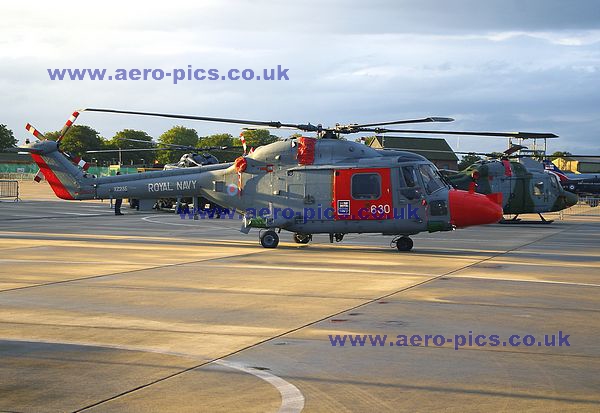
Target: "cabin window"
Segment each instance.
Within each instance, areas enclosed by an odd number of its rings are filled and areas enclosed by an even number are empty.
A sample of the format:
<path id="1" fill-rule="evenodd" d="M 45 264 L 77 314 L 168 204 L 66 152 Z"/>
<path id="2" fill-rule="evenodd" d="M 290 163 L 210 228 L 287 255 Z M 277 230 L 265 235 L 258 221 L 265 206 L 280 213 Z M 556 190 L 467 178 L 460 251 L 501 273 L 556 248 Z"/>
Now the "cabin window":
<path id="1" fill-rule="evenodd" d="M 352 190 L 352 198 L 359 200 L 372 200 L 380 198 L 381 194 L 381 178 L 379 174 L 375 173 L 359 173 L 352 176 L 351 188 Z"/>
<path id="2" fill-rule="evenodd" d="M 536 196 L 542 196 L 544 191 L 544 182 L 539 182 L 535 184 L 533 190 L 533 194 Z"/>

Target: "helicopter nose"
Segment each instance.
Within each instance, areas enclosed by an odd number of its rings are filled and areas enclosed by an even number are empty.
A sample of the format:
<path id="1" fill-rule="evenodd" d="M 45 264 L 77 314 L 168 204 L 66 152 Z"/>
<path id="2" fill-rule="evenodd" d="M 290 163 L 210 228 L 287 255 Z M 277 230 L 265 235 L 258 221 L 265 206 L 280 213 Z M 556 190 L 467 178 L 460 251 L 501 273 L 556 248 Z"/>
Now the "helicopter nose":
<path id="1" fill-rule="evenodd" d="M 576 205 L 578 202 L 578 195 L 577 195 L 574 193 L 567 191 L 565 191 L 565 197 L 566 207 L 570 207 Z"/>
<path id="2" fill-rule="evenodd" d="M 470 226 L 496 223 L 503 218 L 502 197 L 501 193 L 486 195 L 468 191 L 456 190 L 450 190 L 449 195 L 450 223 L 458 228 L 462 228 Z"/>

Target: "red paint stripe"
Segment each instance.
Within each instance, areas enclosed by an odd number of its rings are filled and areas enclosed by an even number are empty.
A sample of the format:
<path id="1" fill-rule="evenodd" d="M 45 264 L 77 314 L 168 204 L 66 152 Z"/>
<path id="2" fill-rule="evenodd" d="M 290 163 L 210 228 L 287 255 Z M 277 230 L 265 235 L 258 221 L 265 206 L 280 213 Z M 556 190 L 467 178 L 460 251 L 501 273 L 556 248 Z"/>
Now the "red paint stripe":
<path id="1" fill-rule="evenodd" d="M 68 191 L 56 175 L 41 156 L 37 154 L 31 153 L 31 155 L 34 161 L 38 166 L 46 179 L 57 196 L 62 199 L 71 200 L 75 199 Z"/>
<path id="2" fill-rule="evenodd" d="M 26 130 L 32 134 L 37 138 L 39 138 L 40 134 L 33 126 L 28 123 L 25 128 L 26 128 Z"/>

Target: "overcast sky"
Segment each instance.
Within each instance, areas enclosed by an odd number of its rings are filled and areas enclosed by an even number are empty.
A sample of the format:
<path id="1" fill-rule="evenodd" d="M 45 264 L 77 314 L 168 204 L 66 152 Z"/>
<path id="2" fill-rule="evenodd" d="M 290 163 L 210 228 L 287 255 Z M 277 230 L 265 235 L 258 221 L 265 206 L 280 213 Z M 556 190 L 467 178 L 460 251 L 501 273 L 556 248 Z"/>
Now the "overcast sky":
<path id="1" fill-rule="evenodd" d="M 471 130 L 554 132 L 562 137 L 550 144 L 550 149 L 600 154 L 600 0 L 514 0 L 410 1 L 395 0 L 328 1 L 157 1 L 39 2 L 22 0 L 2 3 L 0 33 L 0 122 L 8 125 L 22 141 L 25 137 L 24 125 L 28 121 L 43 131 L 60 129 L 72 110 L 83 107 L 101 107 L 302 123 L 334 124 L 435 116 L 453 116 L 457 121 L 427 128 Z M 195 68 L 243 68 L 261 69 L 281 65 L 289 70 L 289 81 L 185 81 L 175 85 L 168 81 L 50 81 L 46 68 L 158 68 L 168 71 L 191 64 Z M 155 137 L 176 123 L 196 128 L 201 136 L 224 131 L 237 135 L 240 130 L 236 126 L 123 116 L 83 113 L 77 123 L 90 125 L 108 138 L 122 128 L 142 129 Z M 481 138 L 460 138 L 460 150 L 505 149 L 506 141 Z M 448 138 L 449 143 L 457 149 L 457 138 Z M 286 137 L 289 131 L 273 132 Z"/>

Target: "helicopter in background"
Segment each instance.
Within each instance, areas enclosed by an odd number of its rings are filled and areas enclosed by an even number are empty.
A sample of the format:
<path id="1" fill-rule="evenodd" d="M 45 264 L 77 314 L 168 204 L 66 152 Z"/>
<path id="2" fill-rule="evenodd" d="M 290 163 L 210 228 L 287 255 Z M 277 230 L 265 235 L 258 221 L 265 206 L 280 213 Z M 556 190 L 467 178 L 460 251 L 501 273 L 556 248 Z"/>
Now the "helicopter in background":
<path id="1" fill-rule="evenodd" d="M 251 154 L 239 157 L 232 163 L 221 163 L 126 175 L 99 177 L 89 176 L 60 152 L 60 141 L 49 141 L 36 131 L 38 140 L 21 149 L 30 153 L 58 197 L 69 200 L 125 197 L 141 199 L 172 197 L 193 197 L 196 206 L 198 198 L 202 197 L 237 212 L 242 219 L 241 231 L 245 233 L 257 227 L 261 245 L 266 248 L 278 247 L 280 230 L 293 231 L 295 242 L 304 244 L 310 242 L 313 234 L 329 234 L 330 242 L 341 241 L 348 233 L 377 233 L 395 236 L 391 244 L 400 251 L 410 251 L 414 244 L 409 236 L 422 232 L 450 231 L 455 229 L 498 222 L 502 217 L 502 193 L 478 194 L 472 187 L 468 191 L 452 188 L 432 163 L 420 155 L 404 151 L 379 151 L 359 143 L 339 139 L 341 134 L 399 132 L 384 126 L 411 123 L 448 122 L 454 119 L 434 117 L 374 123 L 339 125 L 324 127 L 320 125 L 287 123 L 103 109 L 86 109 L 84 111 L 149 116 L 239 124 L 271 128 L 289 128 L 316 133 L 317 137 L 290 138 L 259 147 Z M 515 132 L 449 132 L 453 134 L 526 137 L 549 135 Z M 440 133 L 440 131 L 408 131 L 408 133 Z M 202 212 L 194 208 L 194 216 Z"/>
<path id="2" fill-rule="evenodd" d="M 553 162 L 546 158 L 543 163 L 546 170 L 558 176 L 561 184 L 565 190 L 575 193 L 580 197 L 582 197 L 584 202 L 593 207 L 597 207 L 600 203 L 597 197 L 600 196 L 600 174 L 590 173 L 576 173 L 561 171 Z M 587 158 L 597 158 L 600 156 L 594 156 L 586 155 Z M 569 155 L 572 156 L 579 156 L 577 155 Z"/>
<path id="3" fill-rule="evenodd" d="M 561 211 L 578 203 L 577 195 L 566 190 L 561 185 L 559 179 L 556 175 L 545 170 L 544 165 L 528 157 L 520 157 L 515 161 L 506 156 L 501 159 L 491 159 L 478 161 L 463 171 L 446 176 L 449 182 L 456 188 L 462 189 L 474 186 L 477 193 L 503 192 L 503 213 L 509 215 L 514 215 L 513 219 L 502 222 L 507 223 L 518 222 L 518 215 L 522 214 L 535 213 L 539 215 L 542 223 L 551 223 L 553 220 L 546 220 L 541 213 Z"/>
<path id="4" fill-rule="evenodd" d="M 554 221 L 543 218 L 543 213 L 560 211 L 578 203 L 577 195 L 568 191 L 565 185 L 561 185 L 561 179 L 559 175 L 549 170 L 544 164 L 533 159 L 528 155 L 522 155 L 518 153 L 527 147 L 520 145 L 513 145 L 503 152 L 486 153 L 476 152 L 461 152 L 433 150 L 428 149 L 429 152 L 440 152 L 458 154 L 483 155 L 489 159 L 477 161 L 462 171 L 442 170 L 441 172 L 453 187 L 464 190 L 474 190 L 479 193 L 488 194 L 499 192 L 503 193 L 503 211 L 505 215 L 515 215 L 509 220 L 502 220 L 501 223 L 534 223 L 530 221 L 522 221 L 517 217 L 521 214 L 537 213 L 541 220 L 533 222 L 550 223 Z M 558 137 L 554 135 L 545 138 Z"/>

